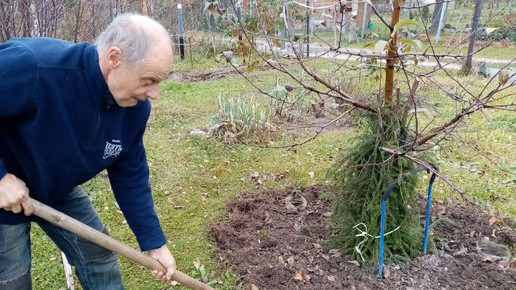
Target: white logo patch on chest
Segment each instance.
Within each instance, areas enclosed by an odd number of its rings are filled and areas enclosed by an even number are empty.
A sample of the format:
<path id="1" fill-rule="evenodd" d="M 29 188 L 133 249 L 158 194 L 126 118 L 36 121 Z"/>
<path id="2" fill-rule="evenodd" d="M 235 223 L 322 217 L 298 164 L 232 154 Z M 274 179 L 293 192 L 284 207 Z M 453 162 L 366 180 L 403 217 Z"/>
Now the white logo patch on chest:
<path id="1" fill-rule="evenodd" d="M 106 146 L 104 152 L 103 159 L 111 158 L 115 158 L 118 157 L 122 150 L 122 145 L 121 145 L 119 140 L 111 140 L 112 143 L 108 142 L 106 142 Z"/>

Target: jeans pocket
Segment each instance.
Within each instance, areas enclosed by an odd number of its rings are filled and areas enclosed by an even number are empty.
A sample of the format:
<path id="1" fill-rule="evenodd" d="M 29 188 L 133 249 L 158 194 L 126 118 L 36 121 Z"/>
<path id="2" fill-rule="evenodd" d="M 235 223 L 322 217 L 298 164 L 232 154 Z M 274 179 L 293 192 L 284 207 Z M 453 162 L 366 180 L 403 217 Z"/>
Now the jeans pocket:
<path id="1" fill-rule="evenodd" d="M 30 240 L 29 235 L 30 229 L 30 225 L 28 222 L 27 224 L 11 225 L 0 224 L 0 281 L 6 281 L 16 279 L 26 274 L 30 266 L 31 261 L 30 252 Z M 9 289 L 16 289 L 14 288 L 8 288 Z"/>
<path id="2" fill-rule="evenodd" d="M 12 225 L 4 224 L 0 224 L 0 253 L 4 253 L 8 251 L 12 248 L 17 244 L 21 243 L 20 238 L 25 235 L 28 236 L 24 238 L 28 238 L 29 233 L 30 229 L 30 223 L 26 224 Z"/>

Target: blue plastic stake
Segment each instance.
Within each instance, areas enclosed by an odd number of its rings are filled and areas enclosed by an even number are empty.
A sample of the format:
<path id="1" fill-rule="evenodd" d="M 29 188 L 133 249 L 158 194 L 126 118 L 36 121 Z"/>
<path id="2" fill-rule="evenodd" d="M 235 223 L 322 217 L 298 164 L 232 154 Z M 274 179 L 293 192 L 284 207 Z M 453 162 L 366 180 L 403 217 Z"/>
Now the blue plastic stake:
<path id="1" fill-rule="evenodd" d="M 380 238 L 379 261 L 379 274 L 381 277 L 383 270 L 383 258 L 384 240 L 385 224 L 385 220 L 386 202 L 390 194 L 394 187 L 398 186 L 398 179 L 394 179 L 388 187 L 382 198 L 381 220 L 380 231 Z M 428 234 L 429 221 L 431 202 L 431 197 L 432 185 L 437 175 L 433 174 L 430 179 L 429 188 L 428 198 L 426 219 L 425 234 L 424 249 L 424 253 L 426 253 Z M 410 171 L 409 174 L 415 174 L 426 169 L 427 168 L 422 166 L 417 168 Z M 402 175 L 402 180 L 406 180 L 408 177 L 408 175 Z M 431 166 L 437 170 L 437 168 L 433 165 Z"/>
<path id="2" fill-rule="evenodd" d="M 435 179 L 436 175 L 434 173 L 430 179 L 428 193 L 427 207 L 426 216 L 425 228 L 424 247 L 424 253 L 425 255 L 427 251 L 427 247 L 429 228 L 430 215 L 431 205 L 431 200 L 433 183 Z"/>
<path id="3" fill-rule="evenodd" d="M 380 239 L 379 261 L 379 275 L 382 276 L 383 266 L 383 256 L 384 236 L 385 218 L 386 200 L 382 200 L 381 219 Z"/>

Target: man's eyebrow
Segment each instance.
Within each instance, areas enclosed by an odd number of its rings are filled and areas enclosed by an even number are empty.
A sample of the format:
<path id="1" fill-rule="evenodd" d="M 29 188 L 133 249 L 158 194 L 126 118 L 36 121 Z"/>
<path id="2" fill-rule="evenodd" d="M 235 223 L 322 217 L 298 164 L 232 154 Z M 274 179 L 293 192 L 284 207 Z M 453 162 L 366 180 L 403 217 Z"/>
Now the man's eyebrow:
<path id="1" fill-rule="evenodd" d="M 148 76 L 146 77 L 142 77 L 143 80 L 149 80 L 159 82 L 163 80 L 155 76 Z"/>

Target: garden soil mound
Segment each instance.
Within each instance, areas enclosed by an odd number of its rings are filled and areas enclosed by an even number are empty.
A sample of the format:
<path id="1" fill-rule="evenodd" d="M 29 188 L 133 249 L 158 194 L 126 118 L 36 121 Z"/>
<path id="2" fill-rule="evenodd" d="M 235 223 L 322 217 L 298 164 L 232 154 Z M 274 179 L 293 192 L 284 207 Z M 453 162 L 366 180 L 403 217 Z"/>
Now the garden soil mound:
<path id="1" fill-rule="evenodd" d="M 244 289 L 272 289 L 277 290 L 288 289 L 516 289 L 516 272 L 513 268 L 516 263 L 511 257 L 508 263 L 501 265 L 496 258 L 485 256 L 478 251 L 477 243 L 481 238 L 512 247 L 516 241 L 516 233 L 510 226 L 509 221 L 490 224 L 488 215 L 468 207 L 438 203 L 433 204 L 432 215 L 433 230 L 430 237 L 435 241 L 436 249 L 435 253 L 414 257 L 410 263 L 398 265 L 388 265 L 384 267 L 384 276 L 379 278 L 377 265 L 368 266 L 359 261 L 352 261 L 346 256 L 331 247 L 327 241 L 334 234 L 330 226 L 329 217 L 332 209 L 329 201 L 321 201 L 320 195 L 324 196 L 332 189 L 327 186 L 318 185 L 309 187 L 284 189 L 274 188 L 265 189 L 258 194 L 249 194 L 228 204 L 228 211 L 225 219 L 210 229 L 218 245 L 218 255 L 223 262 L 232 267 L 233 272 L 242 276 Z M 421 202 L 426 203 L 422 197 Z"/>

